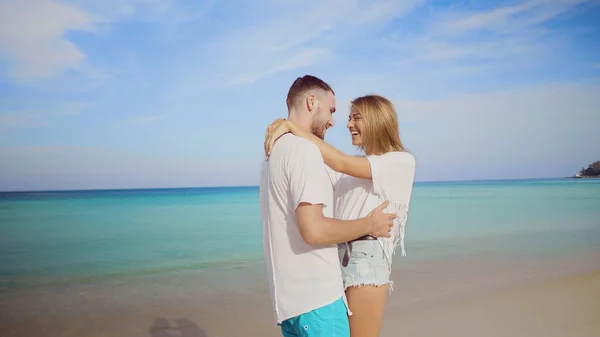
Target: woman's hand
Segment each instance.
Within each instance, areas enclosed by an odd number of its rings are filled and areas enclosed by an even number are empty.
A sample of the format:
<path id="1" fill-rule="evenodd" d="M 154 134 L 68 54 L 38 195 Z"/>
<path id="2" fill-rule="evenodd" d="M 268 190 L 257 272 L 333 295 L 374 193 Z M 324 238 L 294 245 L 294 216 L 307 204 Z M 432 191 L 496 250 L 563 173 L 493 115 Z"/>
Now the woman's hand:
<path id="1" fill-rule="evenodd" d="M 276 120 L 268 127 L 266 131 L 264 147 L 267 158 L 269 157 L 273 146 L 276 140 L 284 134 L 290 132 L 289 121 L 282 118 Z"/>

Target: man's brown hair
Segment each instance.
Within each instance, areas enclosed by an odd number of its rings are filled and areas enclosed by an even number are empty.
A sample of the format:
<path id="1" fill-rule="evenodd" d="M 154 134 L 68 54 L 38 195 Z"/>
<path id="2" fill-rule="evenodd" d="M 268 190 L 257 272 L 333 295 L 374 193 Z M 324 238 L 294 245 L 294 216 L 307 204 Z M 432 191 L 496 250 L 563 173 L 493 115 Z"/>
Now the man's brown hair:
<path id="1" fill-rule="evenodd" d="M 289 90 L 286 101 L 288 109 L 293 106 L 295 101 L 303 95 L 306 91 L 316 89 L 320 89 L 326 92 L 331 92 L 335 94 L 333 90 L 327 83 L 320 79 L 314 76 L 310 75 L 306 75 L 302 77 L 299 77 L 294 81 Z"/>

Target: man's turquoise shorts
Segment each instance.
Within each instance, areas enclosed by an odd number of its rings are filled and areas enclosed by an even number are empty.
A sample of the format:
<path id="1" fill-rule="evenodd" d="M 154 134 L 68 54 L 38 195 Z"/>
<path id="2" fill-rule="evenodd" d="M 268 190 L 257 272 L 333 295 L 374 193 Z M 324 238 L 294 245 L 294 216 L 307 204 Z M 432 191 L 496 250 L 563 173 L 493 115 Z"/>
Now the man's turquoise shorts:
<path id="1" fill-rule="evenodd" d="M 334 302 L 325 306 L 286 320 L 281 323 L 281 329 L 284 337 L 350 337 L 350 332 L 347 307 L 342 297 Z"/>

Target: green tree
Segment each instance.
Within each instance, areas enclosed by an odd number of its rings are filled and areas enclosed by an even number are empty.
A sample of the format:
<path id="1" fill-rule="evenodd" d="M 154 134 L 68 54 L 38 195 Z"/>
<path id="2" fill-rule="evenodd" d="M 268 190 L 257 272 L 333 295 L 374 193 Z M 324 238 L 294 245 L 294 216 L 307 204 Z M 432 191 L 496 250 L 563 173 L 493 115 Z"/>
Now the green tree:
<path id="1" fill-rule="evenodd" d="M 588 168 L 580 170 L 580 174 L 583 176 L 593 177 L 597 177 L 600 176 L 600 161 L 596 161 L 588 166 Z"/>

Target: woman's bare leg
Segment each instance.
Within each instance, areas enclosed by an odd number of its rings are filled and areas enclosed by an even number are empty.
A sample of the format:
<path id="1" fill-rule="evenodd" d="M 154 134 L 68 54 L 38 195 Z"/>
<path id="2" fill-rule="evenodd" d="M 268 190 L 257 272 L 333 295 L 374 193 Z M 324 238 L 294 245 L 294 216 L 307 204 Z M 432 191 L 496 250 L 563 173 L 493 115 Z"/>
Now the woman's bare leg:
<path id="1" fill-rule="evenodd" d="M 349 287 L 346 292 L 348 304 L 352 314 L 349 318 L 351 337 L 378 337 L 380 331 L 388 293 L 388 285 L 372 286 Z"/>

